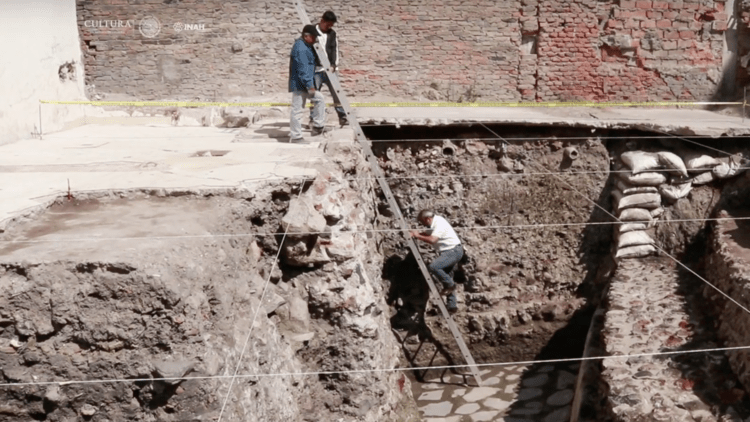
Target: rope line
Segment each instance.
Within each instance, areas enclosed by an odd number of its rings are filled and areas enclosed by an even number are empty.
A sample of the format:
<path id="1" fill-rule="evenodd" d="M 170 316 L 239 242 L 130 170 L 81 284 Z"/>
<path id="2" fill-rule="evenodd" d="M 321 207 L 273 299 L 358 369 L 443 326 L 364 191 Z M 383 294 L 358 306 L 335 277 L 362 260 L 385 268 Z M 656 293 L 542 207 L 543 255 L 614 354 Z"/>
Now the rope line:
<path id="1" fill-rule="evenodd" d="M 380 107 L 463 107 L 549 107 L 630 107 L 641 106 L 645 107 L 722 105 L 726 106 L 735 105 L 743 105 L 743 102 L 668 101 L 652 102 L 604 102 L 582 101 L 550 102 L 455 102 L 434 101 L 436 102 L 353 102 L 348 105 L 352 107 L 365 107 L 369 108 Z M 291 106 L 291 103 L 267 101 L 263 102 L 212 102 L 190 101 L 86 101 L 64 100 L 39 100 L 41 104 L 73 105 L 116 106 L 146 107 L 153 106 L 186 107 L 260 107 Z M 327 103 L 327 106 L 333 106 L 335 103 Z"/>
<path id="2" fill-rule="evenodd" d="M 423 175 L 388 176 L 382 177 L 387 180 L 424 179 L 468 178 L 483 178 L 522 177 L 552 175 L 579 175 L 602 174 L 630 174 L 633 170 L 590 170 L 588 171 L 559 171 L 512 173 L 486 173 L 437 175 L 421 174 Z M 320 159 L 313 159 L 311 160 L 265 161 L 256 164 L 285 163 L 291 165 L 302 163 L 312 163 L 320 161 Z M 647 173 L 656 173 L 682 171 L 681 169 L 673 168 L 660 168 L 656 169 L 651 169 L 636 174 Z M 345 181 L 351 181 L 370 180 L 375 178 L 372 176 L 365 176 L 361 177 L 345 177 L 336 180 Z M 244 179 L 247 180 L 289 180 L 291 177 L 278 176 L 276 177 L 260 177 L 256 179 Z M 714 167 L 702 167 L 688 170 L 696 173 L 700 172 L 703 173 L 711 171 Z M 45 165 L 19 165 L 14 167 L 39 167 Z M 750 169 L 750 167 L 737 167 L 738 170 L 745 170 Z M 108 164 L 104 162 L 100 163 L 91 163 L 86 165 Z M 309 177 L 304 180 L 315 180 L 315 177 Z M 0 173 L 3 173 L 2 168 L 0 164 Z M 16 170 L 8 173 L 19 173 Z M 72 191 L 74 193 L 84 191 Z"/>
<path id="3" fill-rule="evenodd" d="M 263 307 L 263 301 L 274 270 L 278 262 L 290 225 L 287 226 L 279 243 L 279 247 L 276 255 L 272 263 L 267 279 L 264 284 L 260 299 L 258 304 L 245 340 L 243 346 L 241 353 L 238 359 L 234 374 L 231 378 L 231 382 L 221 408 L 217 422 L 220 422 L 232 390 L 233 386 L 241 365 L 251 334 L 260 311 Z M 304 189 L 300 188 L 297 198 L 301 197 Z M 300 183 L 304 184 L 304 180 Z"/>
<path id="4" fill-rule="evenodd" d="M 745 307 L 704 278 L 695 272 L 687 266 L 668 253 L 662 248 L 655 244 L 653 246 L 668 257 L 711 287 L 724 296 L 729 300 L 734 303 L 750 315 L 750 309 Z M 560 178 L 557 178 L 562 182 L 568 185 L 572 190 L 581 195 L 585 199 L 614 219 L 619 222 L 623 222 L 622 221 L 590 198 L 576 189 L 571 185 Z"/>
<path id="5" fill-rule="evenodd" d="M 429 370 L 446 370 L 467 368 L 472 365 L 464 364 L 455 365 L 423 366 L 396 368 L 381 368 L 354 370 L 325 371 L 287 372 L 227 375 L 180 377 L 162 378 L 103 379 L 91 380 L 46 381 L 34 382 L 4 383 L 0 384 L 0 388 L 58 385 L 58 386 L 112 383 L 145 382 L 188 380 L 212 380 L 232 378 L 254 378 L 300 376 L 340 375 L 345 374 L 361 374 L 391 372 L 399 372 Z M 478 363 L 475 367 L 492 367 L 505 366 L 579 362 L 595 360 L 626 359 L 641 357 L 668 356 L 675 355 L 721 352 L 744 350 L 750 349 L 750 345 L 730 347 L 697 349 L 638 353 L 634 354 L 569 358 L 504 362 Z"/>
<path id="6" fill-rule="evenodd" d="M 511 141 L 557 141 L 564 142 L 572 140 L 585 140 L 597 138 L 601 140 L 642 139 L 672 139 L 676 137 L 680 139 L 705 139 L 709 138 L 721 140 L 750 138 L 750 135 L 735 135 L 715 137 L 704 135 L 682 135 L 678 136 L 654 129 L 650 129 L 666 134 L 667 136 L 651 135 L 611 136 L 601 135 L 560 137 L 552 136 L 517 137 L 507 137 L 503 138 L 491 137 L 453 138 L 446 137 L 440 138 L 423 138 L 385 139 L 367 139 L 372 143 L 428 142 L 457 141 L 498 141 L 502 140 Z M 205 139 L 207 136 L 193 136 L 171 135 L 169 136 L 149 136 L 145 139 L 173 139 L 177 140 L 188 139 Z M 78 137 L 77 139 L 85 140 L 120 139 L 133 140 L 132 136 L 97 136 L 95 137 Z M 449 124 L 452 126 L 461 125 L 473 126 L 482 123 L 477 121 L 469 123 L 458 122 Z M 330 140 L 326 143 L 351 143 L 354 141 L 344 140 Z M 385 124 L 379 125 L 359 125 L 363 127 L 394 126 Z M 34 157 L 45 156 L 55 156 L 52 154 L 35 154 Z M 200 129 L 204 127 L 188 127 L 192 129 Z M 404 123 L 397 126 L 412 126 Z M 150 129 L 159 129 L 159 127 L 150 127 Z M 257 138 L 261 139 L 277 139 L 275 138 Z M 172 129 L 174 127 L 163 127 Z M 422 125 L 413 125 L 422 127 Z"/>
<path id="7" fill-rule="evenodd" d="M 227 234 L 184 235 L 164 236 L 104 237 L 71 238 L 61 239 L 10 240 L 0 240 L 0 244 L 31 243 L 81 242 L 86 241 L 118 241 L 151 239 L 156 240 L 213 238 L 221 238 L 277 236 L 282 235 L 295 236 L 329 234 L 331 232 L 311 231 L 309 232 L 278 232 L 270 233 L 266 232 Z M 521 224 L 513 225 L 466 226 L 453 226 L 456 231 L 511 229 L 538 229 L 554 227 L 570 227 L 612 225 L 637 224 L 641 223 L 664 224 L 686 222 L 729 221 L 737 221 L 750 220 L 750 217 L 718 217 L 716 218 L 660 220 L 652 221 L 619 221 L 572 223 Z M 350 230 L 341 232 L 338 234 L 371 233 L 394 233 L 405 232 L 402 228 L 382 229 Z M 423 228 L 415 227 L 407 230 L 422 230 Z"/>
<path id="8" fill-rule="evenodd" d="M 719 149 L 702 144 L 688 139 L 680 136 L 674 135 L 658 130 L 658 132 L 667 135 L 672 139 L 677 139 L 693 144 L 724 154 L 730 156 L 734 155 L 727 152 Z M 719 138 L 722 139 L 733 139 L 730 137 L 726 138 Z"/>

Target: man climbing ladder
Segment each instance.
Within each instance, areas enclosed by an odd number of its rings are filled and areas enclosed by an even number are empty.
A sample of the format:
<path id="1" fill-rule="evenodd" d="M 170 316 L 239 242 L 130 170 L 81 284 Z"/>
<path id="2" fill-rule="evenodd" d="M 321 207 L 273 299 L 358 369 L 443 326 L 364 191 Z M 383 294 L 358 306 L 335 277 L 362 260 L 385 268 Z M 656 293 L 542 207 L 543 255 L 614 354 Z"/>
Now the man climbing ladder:
<path id="1" fill-rule="evenodd" d="M 374 176 L 387 200 L 396 220 L 405 234 L 409 229 L 399 207 L 398 203 L 384 177 L 383 172 L 361 128 L 352 113 L 348 100 L 341 87 L 338 78 L 335 73 L 330 70 L 330 65 L 320 43 L 315 43 L 314 47 L 325 69 L 332 87 L 339 97 L 341 105 L 347 117 L 351 127 L 366 159 L 369 163 Z M 468 367 L 477 385 L 482 386 L 481 376 L 474 360 L 462 337 L 462 335 L 441 299 L 437 305 L 446 321 L 461 353 L 465 359 Z M 439 296 L 439 293 L 431 278 L 429 271 L 423 261 L 416 243 L 411 236 L 407 236 L 407 243 L 413 254 L 421 271 L 434 295 Z M 308 25 L 310 21 L 305 11 L 301 0 L 297 0 L 297 10 L 303 23 Z"/>
<path id="2" fill-rule="evenodd" d="M 464 254 L 463 247 L 457 235 L 451 225 L 443 217 L 435 215 L 432 210 L 422 210 L 417 217 L 422 226 L 430 227 L 427 231 L 420 233 L 415 230 L 411 230 L 411 236 L 432 245 L 439 256 L 428 266 L 429 272 L 440 281 L 443 287 L 442 293 L 447 294 L 447 309 L 451 312 L 457 312 L 457 306 L 455 292 L 456 284 L 451 275 L 456 264 L 460 261 Z"/>

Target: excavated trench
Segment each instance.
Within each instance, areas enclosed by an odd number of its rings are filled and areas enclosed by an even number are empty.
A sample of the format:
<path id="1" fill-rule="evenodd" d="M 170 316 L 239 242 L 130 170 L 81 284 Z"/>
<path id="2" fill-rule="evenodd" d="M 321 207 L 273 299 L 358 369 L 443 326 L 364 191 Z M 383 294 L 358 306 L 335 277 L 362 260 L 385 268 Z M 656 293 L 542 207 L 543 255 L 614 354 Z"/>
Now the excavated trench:
<path id="1" fill-rule="evenodd" d="M 595 224 L 610 220 L 606 214 L 594 206 L 594 201 L 608 210 L 610 155 L 601 138 L 618 137 L 641 137 L 647 134 L 637 131 L 595 130 L 588 128 L 557 128 L 487 125 L 488 129 L 476 124 L 443 127 L 371 126 L 364 128 L 368 137 L 377 141 L 373 147 L 405 215 L 414 225 L 419 209 L 430 208 L 450 220 L 466 245 L 467 256 L 455 273 L 455 278 L 463 287 L 463 302 L 455 318 L 466 331 L 474 357 L 480 362 L 494 362 L 576 357 L 581 355 L 597 294 L 606 280 L 598 273 L 610 269 L 611 226 Z M 419 320 L 413 316 L 425 308 L 428 299 L 418 285 L 419 273 L 398 236 L 387 236 L 384 242 L 384 277 L 391 281 L 390 299 L 400 311 L 392 321 L 396 325 Z M 565 154 L 572 147 L 578 154 L 574 160 L 566 159 Z M 426 248 L 422 248 L 426 258 L 435 255 Z M 506 147 L 492 132 L 508 140 Z"/>
<path id="2" fill-rule="evenodd" d="M 456 269 L 455 278 L 460 285 L 459 310 L 454 317 L 478 363 L 550 360 L 582 357 L 588 340 L 590 349 L 587 356 L 604 355 L 602 327 L 591 322 L 595 311 L 601 304 L 616 266 L 613 256 L 616 249 L 612 226 L 597 224 L 614 220 L 593 203 L 613 213 L 611 192 L 621 165 L 616 158 L 625 150 L 685 149 L 684 141 L 637 130 L 630 130 L 465 124 L 445 127 L 371 126 L 365 128 L 387 177 L 405 215 L 413 222 L 420 209 L 431 208 L 451 221 L 466 246 L 468 258 Z M 571 380 L 580 370 L 578 363 L 517 364 L 507 369 L 485 371 L 503 404 L 461 398 L 467 391 L 454 385 L 467 379 L 444 370 L 415 372 L 414 391 L 424 416 L 439 409 L 428 401 L 438 384 L 446 388 L 443 397 L 451 402 L 455 412 L 444 415 L 466 419 L 464 410 L 481 411 L 482 417 L 497 417 L 496 408 L 522 420 L 567 420 L 574 387 Z M 420 366 L 463 364 L 449 331 L 429 300 L 415 264 L 399 236 L 388 236 L 383 240 L 384 278 L 390 282 L 389 302 L 396 312 L 391 322 L 404 351 L 405 364 Z M 668 252 L 703 277 L 707 276 L 700 250 L 706 250 L 706 223 L 691 221 L 658 225 L 655 239 Z M 722 343 L 713 329 L 715 309 L 702 300 L 705 284 L 686 270 L 679 270 L 677 295 L 693 321 L 704 328 L 695 330 L 691 345 L 708 347 Z M 718 354 L 708 367 L 689 357 L 675 359 L 675 366 L 716 386 L 696 393 L 721 414 L 728 406 L 717 398 L 727 385 L 739 386 L 725 356 Z M 601 362 L 585 367 L 579 421 L 631 420 L 613 416 L 610 387 L 601 381 Z M 688 198 L 669 205 L 665 212 L 668 219 L 702 219 L 711 215 L 723 188 L 722 182 L 695 188 Z M 734 140 L 692 138 L 696 142 L 730 152 L 747 151 Z M 734 393 L 733 411 L 747 417 L 747 395 Z M 675 266 L 668 258 L 661 258 L 663 268 Z M 424 247 L 423 254 L 428 260 L 435 255 Z M 663 345 L 653 343 L 652 351 Z"/>
<path id="3" fill-rule="evenodd" d="M 397 226 L 355 145 L 334 145 L 327 148 L 337 164 L 322 170 L 314 182 L 269 184 L 246 190 L 105 192 L 60 199 L 36 216 L 10 225 L 0 240 L 0 381 L 24 385 L 0 388 L 0 420 L 103 420 L 175 421 L 216 419 L 221 411 L 227 420 L 303 421 L 312 420 L 414 421 L 431 416 L 418 411 L 423 382 L 441 382 L 453 390 L 452 400 L 459 405 L 460 370 L 446 371 L 380 372 L 268 376 L 264 375 L 454 364 L 464 363 L 443 320 L 430 301 L 424 282 L 400 234 L 388 230 Z M 614 270 L 612 227 L 602 223 L 612 220 L 593 203 L 610 210 L 613 158 L 632 143 L 664 142 L 636 130 L 487 125 L 509 142 L 505 146 L 483 126 L 397 127 L 383 125 L 364 128 L 402 210 L 414 227 L 418 210 L 429 207 L 452 222 L 467 249 L 467 257 L 455 271 L 460 308 L 454 317 L 478 364 L 582 357 L 592 319 Z M 567 363 L 514 365 L 516 384 L 499 378 L 494 384 L 502 400 L 485 401 L 522 418 L 565 420 L 567 396 L 580 365 Z M 658 234 L 660 241 L 702 275 L 700 252 L 705 242 L 705 225 L 684 223 Z M 606 388 L 596 376 L 588 385 L 581 420 L 611 420 Z M 708 215 L 722 186 L 700 188 L 680 212 L 684 215 Z M 717 364 L 715 379 L 733 380 L 729 365 Z M 531 390 L 544 409 L 530 407 L 522 396 Z M 694 306 L 696 321 L 712 319 L 711 313 Z M 685 296 L 697 289 L 695 280 L 685 276 Z M 151 378 L 206 377 L 186 380 L 151 380 Z M 717 341 L 707 329 L 701 341 Z M 484 378 L 499 377 L 491 367 Z M 734 406 L 744 413 L 744 400 Z M 423 248 L 427 261 L 435 255 Z"/>

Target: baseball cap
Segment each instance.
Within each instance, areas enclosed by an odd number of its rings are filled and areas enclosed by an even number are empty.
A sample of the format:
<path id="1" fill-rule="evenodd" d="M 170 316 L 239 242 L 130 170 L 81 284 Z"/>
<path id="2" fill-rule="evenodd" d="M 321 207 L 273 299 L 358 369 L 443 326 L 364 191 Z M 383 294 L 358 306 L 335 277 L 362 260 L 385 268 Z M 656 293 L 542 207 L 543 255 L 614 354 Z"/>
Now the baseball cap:
<path id="1" fill-rule="evenodd" d="M 315 37 L 317 37 L 319 34 L 315 26 L 316 25 L 309 24 L 305 25 L 302 31 L 303 34 L 309 34 Z"/>

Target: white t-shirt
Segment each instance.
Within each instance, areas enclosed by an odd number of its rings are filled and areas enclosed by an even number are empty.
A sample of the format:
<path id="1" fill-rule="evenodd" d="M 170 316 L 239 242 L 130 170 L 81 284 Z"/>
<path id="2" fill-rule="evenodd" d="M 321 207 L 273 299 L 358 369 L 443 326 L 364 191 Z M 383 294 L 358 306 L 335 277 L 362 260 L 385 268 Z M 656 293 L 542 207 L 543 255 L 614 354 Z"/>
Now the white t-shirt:
<path id="1" fill-rule="evenodd" d="M 316 29 L 319 35 L 318 34 L 317 40 L 320 44 L 327 58 L 327 53 L 326 49 L 327 39 L 328 35 L 321 30 L 318 23 L 318 25 L 316 25 Z M 323 66 L 315 66 L 315 72 L 323 72 L 324 70 Z M 336 51 L 335 49 L 337 64 L 339 58 L 338 45 L 336 45 Z M 330 57 L 329 62 L 330 64 Z"/>
<path id="2" fill-rule="evenodd" d="M 433 246 L 437 252 L 441 252 L 452 249 L 461 243 L 456 233 L 450 224 L 442 217 L 435 215 L 430 228 L 430 234 L 437 237 L 438 241 Z"/>

